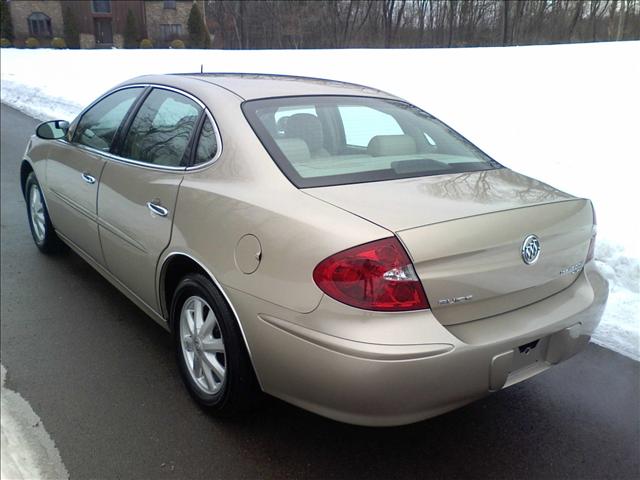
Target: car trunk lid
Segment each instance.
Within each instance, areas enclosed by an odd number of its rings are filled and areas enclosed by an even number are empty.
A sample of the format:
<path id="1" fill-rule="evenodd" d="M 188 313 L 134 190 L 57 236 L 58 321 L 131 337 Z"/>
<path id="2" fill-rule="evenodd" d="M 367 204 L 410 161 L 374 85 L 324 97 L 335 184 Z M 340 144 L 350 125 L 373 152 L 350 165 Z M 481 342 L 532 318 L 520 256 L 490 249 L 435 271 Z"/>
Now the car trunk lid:
<path id="1" fill-rule="evenodd" d="M 433 312 L 442 324 L 451 325 L 479 319 L 510 311 L 538 301 L 562 290 L 572 283 L 585 260 L 592 234 L 592 207 L 588 200 L 575 198 L 538 181 L 505 169 L 365 184 L 308 189 L 307 193 L 369 220 L 394 232 L 406 247 L 424 287 Z M 523 260 L 522 246 L 529 235 L 537 236 L 541 249 L 540 257 L 530 265 Z"/>
<path id="2" fill-rule="evenodd" d="M 467 322 L 510 311 L 543 299 L 568 287 L 575 279 L 586 257 L 592 233 L 592 210 L 589 200 L 575 200 L 520 208 L 460 219 L 397 232 L 413 259 L 416 270 L 424 286 L 434 314 L 444 325 Z M 530 264 L 524 262 L 522 251 L 525 240 L 532 234 L 539 238 L 540 252 L 537 262 Z"/>

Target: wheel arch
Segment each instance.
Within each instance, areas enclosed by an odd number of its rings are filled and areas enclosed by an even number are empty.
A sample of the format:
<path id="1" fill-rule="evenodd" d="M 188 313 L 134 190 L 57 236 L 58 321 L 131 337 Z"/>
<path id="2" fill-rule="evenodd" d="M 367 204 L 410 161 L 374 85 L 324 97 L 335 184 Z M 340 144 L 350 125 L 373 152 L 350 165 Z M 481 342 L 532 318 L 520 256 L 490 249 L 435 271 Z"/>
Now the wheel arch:
<path id="1" fill-rule="evenodd" d="M 29 161 L 25 159 L 21 162 L 20 171 L 20 184 L 21 190 L 23 194 L 23 198 L 26 195 L 25 188 L 27 178 L 30 173 L 34 172 L 33 167 Z"/>
<path id="2" fill-rule="evenodd" d="M 215 276 L 198 260 L 189 254 L 182 252 L 173 252 L 164 257 L 160 270 L 158 292 L 162 314 L 167 320 L 167 325 L 172 332 L 173 328 L 170 316 L 170 305 L 171 299 L 179 282 L 186 274 L 193 273 L 201 273 L 212 281 L 216 289 L 220 292 L 230 309 L 240 330 L 255 376 L 261 388 L 261 383 L 257 373 L 248 341 L 238 314 L 230 299 Z"/>

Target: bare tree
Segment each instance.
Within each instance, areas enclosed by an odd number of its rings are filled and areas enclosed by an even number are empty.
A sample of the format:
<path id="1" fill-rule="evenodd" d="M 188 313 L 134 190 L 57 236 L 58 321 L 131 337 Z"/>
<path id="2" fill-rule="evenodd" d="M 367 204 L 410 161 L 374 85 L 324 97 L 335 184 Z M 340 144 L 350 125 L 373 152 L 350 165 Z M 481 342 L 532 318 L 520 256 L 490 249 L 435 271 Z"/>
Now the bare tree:
<path id="1" fill-rule="evenodd" d="M 571 21 L 568 31 L 567 35 L 569 43 L 571 41 L 573 33 L 578 22 L 582 15 L 582 12 L 583 2 L 576 2 L 577 5 L 576 5 L 572 20 Z"/>
<path id="2" fill-rule="evenodd" d="M 609 0 L 605 0 L 604 2 L 600 0 L 591 0 L 589 4 L 590 6 L 590 16 L 592 28 L 592 40 L 595 41 L 597 40 L 597 27 L 598 21 L 603 14 L 606 10 Z"/>
<path id="3" fill-rule="evenodd" d="M 402 20 L 406 5 L 406 0 L 382 0 L 382 14 L 384 38 L 384 47 L 390 47 L 394 38 L 396 36 Z"/>
<path id="4" fill-rule="evenodd" d="M 624 1 L 624 0 L 620 2 L 620 11 L 618 21 L 617 31 L 615 37 L 616 40 L 619 41 L 623 39 L 624 31 L 624 27 L 626 20 L 627 11 L 634 2 L 630 1 Z"/>
<path id="5" fill-rule="evenodd" d="M 364 47 L 442 47 L 556 43 L 580 41 L 640 39 L 640 0 L 349 0 L 206 0 L 207 17 L 215 20 L 216 43 L 224 48 L 339 48 L 359 46 Z"/>

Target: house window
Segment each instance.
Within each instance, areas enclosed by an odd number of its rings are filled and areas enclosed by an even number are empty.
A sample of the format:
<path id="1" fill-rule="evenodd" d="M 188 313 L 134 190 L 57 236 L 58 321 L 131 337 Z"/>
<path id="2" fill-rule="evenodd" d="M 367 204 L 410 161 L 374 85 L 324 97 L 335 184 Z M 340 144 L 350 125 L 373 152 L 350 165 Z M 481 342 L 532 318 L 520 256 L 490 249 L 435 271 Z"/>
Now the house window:
<path id="1" fill-rule="evenodd" d="M 35 12 L 28 16 L 29 35 L 35 37 L 52 37 L 51 18 L 45 14 L 41 12 Z"/>
<path id="2" fill-rule="evenodd" d="M 182 36 L 182 24 L 160 24 L 160 30 L 162 41 L 169 42 Z"/>
<path id="3" fill-rule="evenodd" d="M 164 3 L 164 9 L 176 9 L 176 0 L 165 0 Z"/>
<path id="4" fill-rule="evenodd" d="M 92 9 L 94 13 L 111 13 L 111 1 L 109 0 L 92 0 Z"/>

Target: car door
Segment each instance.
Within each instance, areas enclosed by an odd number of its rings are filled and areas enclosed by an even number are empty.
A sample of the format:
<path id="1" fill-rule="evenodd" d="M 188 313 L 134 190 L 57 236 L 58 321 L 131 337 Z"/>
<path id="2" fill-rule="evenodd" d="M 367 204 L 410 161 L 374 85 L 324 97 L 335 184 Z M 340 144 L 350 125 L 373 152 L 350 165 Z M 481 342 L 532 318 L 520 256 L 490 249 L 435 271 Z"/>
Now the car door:
<path id="1" fill-rule="evenodd" d="M 103 264 L 103 258 L 99 240 L 97 222 L 97 195 L 100 177 L 108 155 L 113 147 L 116 134 L 128 112 L 144 89 L 140 86 L 116 91 L 100 99 L 83 113 L 67 139 L 51 142 L 46 169 L 46 196 L 49 213 L 56 230 L 99 264 Z"/>
<path id="2" fill-rule="evenodd" d="M 119 160 L 111 160 L 105 165 L 100 181 L 98 201 L 99 233 L 106 265 L 112 274 L 142 301 L 155 310 L 159 311 L 155 285 L 155 274 L 159 256 L 169 243 L 178 190 L 188 163 L 195 129 L 203 112 L 203 106 L 196 99 L 171 89 L 154 87 L 142 103 L 125 129 L 118 153 Z"/>

